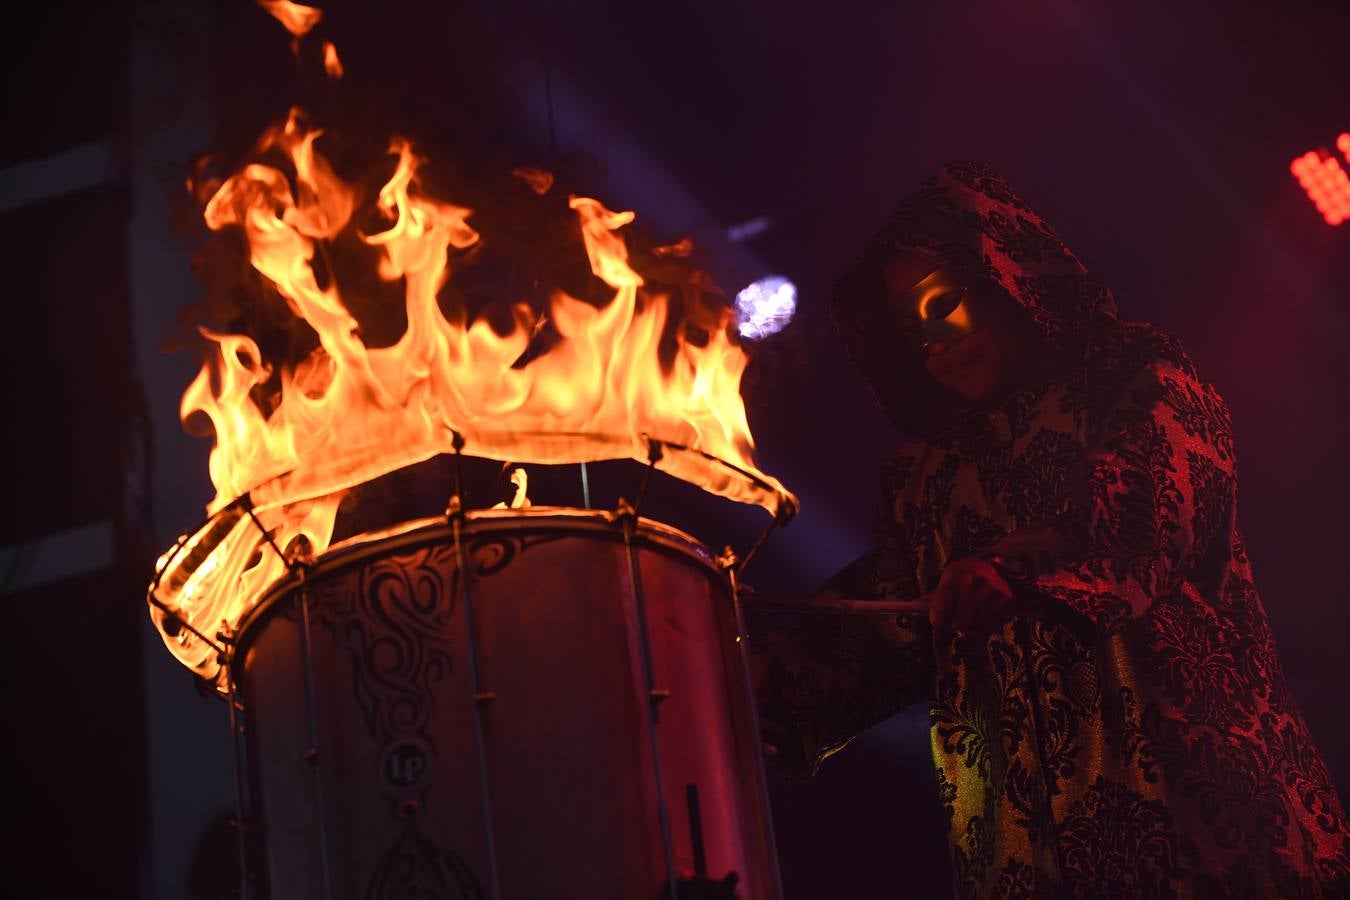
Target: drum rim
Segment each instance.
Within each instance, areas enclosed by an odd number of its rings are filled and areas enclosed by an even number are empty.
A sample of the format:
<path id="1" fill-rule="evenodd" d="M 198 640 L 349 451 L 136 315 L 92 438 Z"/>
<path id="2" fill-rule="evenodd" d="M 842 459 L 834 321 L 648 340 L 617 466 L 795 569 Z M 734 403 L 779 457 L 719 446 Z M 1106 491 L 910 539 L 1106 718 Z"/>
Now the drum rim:
<path id="1" fill-rule="evenodd" d="M 299 574 L 290 571 L 272 583 L 239 621 L 235 630 L 235 652 L 231 654 L 231 668 L 237 668 L 235 679 L 242 673 L 247 647 L 274 607 L 312 578 L 333 576 L 374 556 L 411 549 L 440 540 L 453 540 L 453 528 L 445 516 L 409 520 L 384 530 L 359 534 L 331 546 Z M 465 511 L 465 529 L 474 535 L 493 532 L 572 531 L 597 534 L 613 540 L 623 539 L 622 520 L 613 511 L 538 506 L 521 509 L 491 509 Z M 696 561 L 719 581 L 725 572 L 708 546 L 681 529 L 658 520 L 637 517 L 634 540 L 658 550 Z"/>

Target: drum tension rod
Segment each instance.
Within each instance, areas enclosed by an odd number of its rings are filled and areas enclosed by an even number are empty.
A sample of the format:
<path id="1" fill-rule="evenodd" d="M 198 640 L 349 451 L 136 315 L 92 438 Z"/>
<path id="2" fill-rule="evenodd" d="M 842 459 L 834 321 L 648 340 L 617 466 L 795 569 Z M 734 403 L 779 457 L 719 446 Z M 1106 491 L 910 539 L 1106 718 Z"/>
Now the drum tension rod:
<path id="1" fill-rule="evenodd" d="M 460 541 L 460 529 L 466 518 L 466 511 L 464 499 L 464 484 L 462 468 L 462 458 L 465 439 L 458 430 L 451 429 L 454 466 L 454 491 L 448 502 L 445 512 L 446 522 L 454 528 L 457 549 Z M 473 703 L 480 708 L 485 706 L 497 698 L 496 692 L 475 690 L 472 695 Z M 467 579 L 467 568 L 461 568 L 460 579 Z M 476 673 L 473 680 L 477 680 Z"/>
<path id="2" fill-rule="evenodd" d="M 309 598 L 307 576 L 314 563 L 311 541 L 303 533 L 297 536 L 284 551 L 278 544 L 272 532 L 265 528 L 255 511 L 250 495 L 245 494 L 238 501 L 265 541 L 285 567 L 289 575 L 297 580 L 299 585 L 300 635 L 306 705 L 308 745 L 301 756 L 314 775 L 322 874 L 322 896 L 329 899 L 332 895 L 330 876 L 327 822 L 322 777 L 320 772 L 321 756 L 318 744 L 318 730 L 310 642 Z"/>
<path id="3" fill-rule="evenodd" d="M 180 630 L 186 630 L 216 652 L 219 657 L 223 658 L 229 656 L 226 649 L 189 623 L 181 613 L 155 596 L 152 590 L 146 594 L 148 602 L 162 612 L 166 616 L 163 626 L 165 633 L 171 637 L 175 637 Z"/>
<path id="4" fill-rule="evenodd" d="M 285 567 L 287 574 L 301 580 L 301 587 L 304 586 L 305 572 L 312 567 L 314 560 L 311 543 L 305 533 L 298 534 L 289 545 L 290 553 L 286 552 L 277 543 L 277 538 L 263 526 L 262 521 L 255 512 L 250 495 L 246 494 L 238 499 L 241 506 L 261 534 L 262 538 Z"/>
<path id="5" fill-rule="evenodd" d="M 238 693 L 233 670 L 233 644 L 229 656 L 223 660 L 226 681 L 228 710 L 228 724 L 231 736 L 231 750 L 233 774 L 234 814 L 230 819 L 230 826 L 235 831 L 237 858 L 239 868 L 241 900 L 249 900 L 249 862 L 248 833 L 254 830 L 250 820 L 252 810 L 250 804 L 246 802 L 246 769 L 240 737 L 244 730 L 243 708 L 238 699 Z"/>
<path id="6" fill-rule="evenodd" d="M 744 701 L 749 709 L 752 734 L 752 746 L 759 747 L 764 743 L 759 718 L 756 712 L 756 702 L 747 629 L 740 594 L 745 589 L 737 575 L 744 568 L 749 556 L 739 561 L 733 549 L 728 545 L 716 561 L 727 575 L 736 632 L 737 657 L 739 657 Z M 755 770 L 762 817 L 765 822 L 772 822 L 768 783 L 762 759 L 757 754 Z M 782 897 L 782 890 L 777 870 L 777 850 L 772 828 L 769 827 L 766 835 L 769 856 L 774 862 L 771 875 L 771 896 Z M 751 554 L 762 544 L 784 513 L 783 505 L 780 500 L 778 514 L 751 550 Z M 789 509 L 787 517 L 792 516 Z"/>
<path id="7" fill-rule="evenodd" d="M 453 453 L 454 490 L 451 498 L 450 505 L 455 511 L 454 515 L 463 516 L 466 496 L 462 466 L 463 450 L 466 444 L 466 440 L 460 432 L 451 427 L 451 445 Z M 447 523 L 451 514 L 451 509 L 447 507 Z"/>
<path id="8" fill-rule="evenodd" d="M 647 494 L 652 472 L 663 456 L 663 451 L 660 442 L 643 434 L 648 446 L 648 463 L 644 469 L 636 500 L 632 508 L 632 515 L 635 521 L 643 505 Z"/>
<path id="9" fill-rule="evenodd" d="M 619 525 L 624 536 L 626 557 L 628 557 L 630 580 L 634 588 L 639 618 L 643 620 L 642 628 L 645 634 L 645 602 L 643 598 L 642 584 L 633 550 L 632 540 L 638 523 L 638 509 L 621 496 L 615 510 L 612 514 L 612 521 Z M 652 707 L 653 716 L 659 721 L 659 716 L 656 709 L 659 704 L 671 697 L 671 690 L 654 687 L 645 641 L 643 646 L 644 673 L 648 686 L 648 700 Z M 642 493 L 645 493 L 645 480 Z M 658 449 L 656 459 L 660 458 Z"/>
<path id="10" fill-rule="evenodd" d="M 774 516 L 768 525 L 755 541 L 745 555 L 738 564 L 730 548 L 727 548 L 727 554 L 731 559 L 723 566 L 729 570 L 734 566 L 734 571 L 739 574 L 743 572 L 777 527 L 791 519 L 795 511 L 789 504 L 785 504 L 781 496 Z"/>
<path id="11" fill-rule="evenodd" d="M 649 642 L 642 574 L 635 543 L 639 521 L 638 512 L 645 497 L 651 473 L 661 454 L 658 442 L 648 439 L 649 459 L 638 494 L 637 504 L 631 506 L 621 497 L 613 517 L 622 534 L 635 620 L 638 657 L 642 679 L 648 698 L 647 732 L 656 792 L 657 810 L 670 900 L 677 900 L 677 876 L 670 818 L 657 731 L 660 721 L 660 704 L 671 696 L 669 689 L 656 688 L 652 649 Z"/>
<path id="12" fill-rule="evenodd" d="M 455 489 L 447 504 L 444 518 L 452 530 L 455 553 L 457 599 L 463 612 L 471 699 L 473 704 L 474 740 L 478 768 L 479 796 L 485 828 L 485 839 L 488 862 L 488 896 L 493 900 L 501 900 L 500 879 L 485 737 L 485 722 L 486 708 L 497 696 L 495 692 L 482 690 L 480 669 L 476 644 L 474 608 L 469 587 L 470 576 L 468 555 L 463 530 L 467 520 L 461 462 L 464 439 L 460 433 L 451 429 L 455 471 Z"/>

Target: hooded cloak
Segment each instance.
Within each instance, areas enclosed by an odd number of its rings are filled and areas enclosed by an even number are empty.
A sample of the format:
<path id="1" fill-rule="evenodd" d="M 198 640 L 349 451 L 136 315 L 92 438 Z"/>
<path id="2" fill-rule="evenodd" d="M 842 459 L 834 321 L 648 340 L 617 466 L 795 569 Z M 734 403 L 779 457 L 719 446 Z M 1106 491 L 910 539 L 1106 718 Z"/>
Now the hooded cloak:
<path id="1" fill-rule="evenodd" d="M 778 759 L 792 773 L 805 777 L 856 734 L 921 698 L 931 698 L 930 730 L 958 897 L 1350 897 L 1350 845 L 1343 807 L 1287 685 L 1237 525 L 1234 442 L 1228 408 L 1174 340 L 1151 325 L 1120 322 L 1111 295 L 994 170 L 977 163 L 948 165 L 900 204 L 836 287 L 830 307 L 850 353 L 875 380 L 877 355 L 894 343 L 878 398 L 908 439 L 884 466 L 875 546 L 825 585 L 822 597 L 913 599 L 933 591 L 947 562 L 973 555 L 993 564 L 1034 614 L 1016 618 L 992 633 L 935 637 L 921 616 L 808 616 L 754 648 L 768 667 L 771 695 L 762 712 L 792 735 Z M 918 253 L 994 281 L 1032 318 L 1056 363 L 1041 380 L 989 408 L 966 408 L 904 353 L 903 339 L 880 327 L 881 265 L 899 252 Z"/>

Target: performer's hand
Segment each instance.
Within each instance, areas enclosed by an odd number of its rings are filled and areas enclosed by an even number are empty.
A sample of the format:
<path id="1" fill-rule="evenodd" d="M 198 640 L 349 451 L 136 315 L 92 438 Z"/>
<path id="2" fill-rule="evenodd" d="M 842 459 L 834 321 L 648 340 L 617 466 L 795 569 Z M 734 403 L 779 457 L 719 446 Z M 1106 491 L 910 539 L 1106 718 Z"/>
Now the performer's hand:
<path id="1" fill-rule="evenodd" d="M 1012 617 L 1015 611 L 1013 590 L 992 565 L 982 559 L 971 557 L 954 561 L 946 566 L 931 597 L 929 620 L 936 634 L 944 635 L 954 631 L 968 632 L 992 630 Z"/>

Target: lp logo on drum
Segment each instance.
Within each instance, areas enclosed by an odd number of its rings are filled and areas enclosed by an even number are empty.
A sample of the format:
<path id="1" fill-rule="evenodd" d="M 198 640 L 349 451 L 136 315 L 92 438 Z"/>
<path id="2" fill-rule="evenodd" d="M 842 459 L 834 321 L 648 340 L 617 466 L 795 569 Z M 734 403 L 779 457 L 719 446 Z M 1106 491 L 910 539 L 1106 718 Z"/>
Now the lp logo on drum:
<path id="1" fill-rule="evenodd" d="M 428 755 L 424 747 L 411 743 L 402 743 L 393 748 L 386 757 L 383 769 L 384 779 L 392 786 L 398 788 L 408 788 L 419 782 L 429 767 Z"/>

